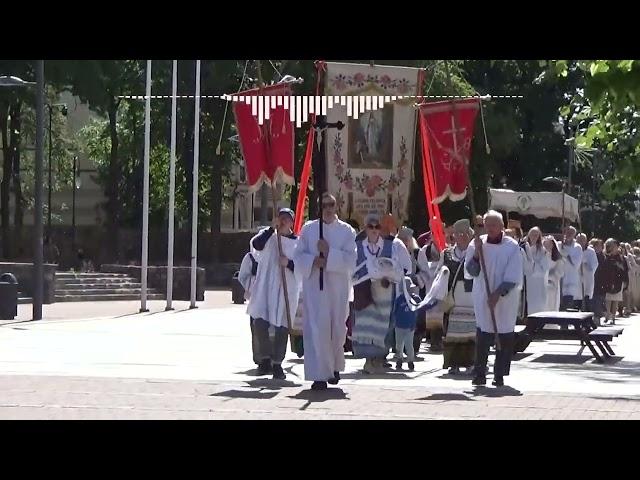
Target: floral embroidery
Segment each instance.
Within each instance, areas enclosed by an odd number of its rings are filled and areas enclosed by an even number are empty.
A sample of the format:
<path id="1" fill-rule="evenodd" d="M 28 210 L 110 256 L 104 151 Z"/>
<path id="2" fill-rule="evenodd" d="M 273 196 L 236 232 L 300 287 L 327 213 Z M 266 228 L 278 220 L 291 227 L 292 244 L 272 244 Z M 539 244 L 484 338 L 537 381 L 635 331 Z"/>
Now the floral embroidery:
<path id="1" fill-rule="evenodd" d="M 369 198 L 374 197 L 377 193 L 387 191 L 394 195 L 393 208 L 395 212 L 404 212 L 404 204 L 400 190 L 400 186 L 407 181 L 407 174 L 410 163 L 408 159 L 408 151 L 406 138 L 403 135 L 400 140 L 400 158 L 394 171 L 392 171 L 387 179 L 384 178 L 378 174 L 371 175 L 364 173 L 360 176 L 354 177 L 351 169 L 347 168 L 344 160 L 342 156 L 343 138 L 341 133 L 337 132 L 334 139 L 333 146 L 333 158 L 334 171 L 340 185 L 340 189 L 337 195 L 337 204 L 340 212 L 345 205 L 345 199 L 342 192 L 343 187 L 346 192 L 353 191 L 366 194 Z"/>
<path id="2" fill-rule="evenodd" d="M 417 84 L 411 83 L 407 78 L 397 79 L 392 79 L 386 74 L 379 76 L 370 74 L 366 75 L 363 73 L 359 72 L 353 75 L 338 74 L 330 80 L 330 83 L 336 90 L 341 91 L 347 90 L 349 87 L 362 88 L 367 84 L 372 84 L 381 88 L 387 91 L 397 91 L 397 93 L 404 95 L 417 88 Z"/>

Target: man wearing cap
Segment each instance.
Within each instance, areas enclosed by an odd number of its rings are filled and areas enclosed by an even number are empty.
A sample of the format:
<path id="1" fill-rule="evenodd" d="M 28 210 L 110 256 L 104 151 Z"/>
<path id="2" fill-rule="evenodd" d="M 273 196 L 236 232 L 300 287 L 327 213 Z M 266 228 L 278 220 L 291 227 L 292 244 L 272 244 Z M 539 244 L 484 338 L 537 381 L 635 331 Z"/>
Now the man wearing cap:
<path id="1" fill-rule="evenodd" d="M 340 379 L 339 373 L 345 369 L 344 348 L 346 336 L 346 327 L 345 320 L 349 313 L 349 301 L 351 290 L 351 275 L 356 263 L 355 230 L 348 224 L 339 220 L 336 214 L 336 198 L 326 192 L 322 197 L 322 219 L 306 222 L 301 231 L 294 259 L 297 273 L 302 278 L 304 295 L 303 310 L 304 371 L 306 380 L 313 380 L 312 390 L 325 390 L 328 383 L 336 384 Z M 320 238 L 319 221 L 323 221 L 323 238 Z M 323 273 L 323 288 L 320 290 L 320 274 L 321 268 Z"/>
<path id="2" fill-rule="evenodd" d="M 261 359 L 258 370 L 259 374 L 264 375 L 273 370 L 273 378 L 281 380 L 286 377 L 281 365 L 286 354 L 289 329 L 281 271 L 284 266 L 286 279 L 290 318 L 293 322 L 297 308 L 301 285 L 294 274 L 295 267 L 294 260 L 297 238 L 292 229 L 294 222 L 294 212 L 290 209 L 284 208 L 279 211 L 274 227 L 263 229 L 251 241 L 252 247 L 259 252 L 258 261 L 259 265 L 247 313 L 254 319 L 254 327 L 258 340 Z M 269 326 L 275 327 L 275 335 L 273 345 L 270 339 Z M 276 227 L 281 237 L 282 255 L 279 253 Z"/>

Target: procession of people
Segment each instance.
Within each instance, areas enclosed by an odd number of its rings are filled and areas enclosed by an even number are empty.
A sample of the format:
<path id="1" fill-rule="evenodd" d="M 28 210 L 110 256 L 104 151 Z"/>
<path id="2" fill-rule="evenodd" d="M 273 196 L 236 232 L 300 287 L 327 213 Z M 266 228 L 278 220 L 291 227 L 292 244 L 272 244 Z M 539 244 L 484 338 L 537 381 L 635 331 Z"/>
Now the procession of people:
<path id="1" fill-rule="evenodd" d="M 250 250 L 243 262 L 239 278 L 245 288 L 252 335 L 253 357 L 260 375 L 272 374 L 275 380 L 287 378 L 282 367 L 294 320 L 303 333 L 304 379 L 312 382 L 312 390 L 324 390 L 338 383 L 345 368 L 345 350 L 353 351 L 353 358 L 364 360 L 362 375 L 379 375 L 394 369 L 401 371 L 405 363 L 412 372 L 423 341 L 428 341 L 430 354 L 442 354 L 442 367 L 451 375 L 469 375 L 474 386 L 486 385 L 488 356 L 492 345 L 495 349 L 493 385 L 500 388 L 509 374 L 514 345 L 516 323 L 521 314 L 574 309 L 593 312 L 596 323 L 615 324 L 616 318 L 640 310 L 640 240 L 627 245 L 614 239 L 590 239 L 569 225 L 558 240 L 535 226 L 525 235 L 506 229 L 502 214 L 492 210 L 474 219 L 474 229 L 468 219 L 460 219 L 453 224 L 445 246 L 441 250 L 431 230 L 415 238 L 413 229 L 389 227 L 387 217 L 373 211 L 365 217 L 362 232 L 351 227 L 358 224 L 337 218 L 335 197 L 327 193 L 322 196 L 322 219 L 306 222 L 297 237 L 293 231 L 294 211 L 281 208 L 273 227 L 262 229 L 251 241 Z"/>

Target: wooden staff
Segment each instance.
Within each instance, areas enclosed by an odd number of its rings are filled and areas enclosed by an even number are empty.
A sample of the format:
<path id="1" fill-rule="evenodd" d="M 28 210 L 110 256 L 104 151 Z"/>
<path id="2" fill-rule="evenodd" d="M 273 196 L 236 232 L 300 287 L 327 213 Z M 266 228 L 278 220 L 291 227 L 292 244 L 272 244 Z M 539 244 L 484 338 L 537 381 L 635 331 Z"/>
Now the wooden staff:
<path id="1" fill-rule="evenodd" d="M 476 211 L 471 180 L 468 165 L 467 158 L 463 163 L 467 184 L 467 188 L 471 211 L 471 222 L 474 227 L 474 239 L 478 246 L 478 252 L 481 269 L 483 276 L 487 297 L 491 294 L 490 286 L 488 277 L 486 267 L 482 243 L 478 230 L 475 224 Z M 496 350 L 501 350 L 501 346 L 494 309 L 490 304 L 489 306 L 490 314 L 495 333 L 494 335 Z M 456 113 L 456 109 L 455 102 L 451 101 L 454 125 L 453 126 L 454 150 L 456 147 L 457 142 Z M 452 91 L 451 86 L 451 78 L 447 60 L 444 62 L 449 89 Z"/>
<path id="2" fill-rule="evenodd" d="M 286 267 L 280 265 L 280 270 L 284 296 L 288 331 L 291 336 L 292 325 L 291 321 L 290 308 L 286 278 Z M 264 145 L 266 149 L 267 163 L 270 167 L 272 165 L 271 158 L 271 149 L 269 131 L 269 120 L 264 119 L 264 124 L 261 128 L 265 141 Z M 276 200 L 276 196 L 277 192 L 276 187 L 275 175 L 271 180 L 273 215 L 273 219 L 277 218 L 278 214 Z M 261 72 L 261 64 L 260 60 L 256 60 L 257 72 L 259 84 L 260 94 L 263 92 L 264 84 Z M 277 244 L 279 255 L 278 262 L 283 254 L 280 230 L 276 227 Z"/>

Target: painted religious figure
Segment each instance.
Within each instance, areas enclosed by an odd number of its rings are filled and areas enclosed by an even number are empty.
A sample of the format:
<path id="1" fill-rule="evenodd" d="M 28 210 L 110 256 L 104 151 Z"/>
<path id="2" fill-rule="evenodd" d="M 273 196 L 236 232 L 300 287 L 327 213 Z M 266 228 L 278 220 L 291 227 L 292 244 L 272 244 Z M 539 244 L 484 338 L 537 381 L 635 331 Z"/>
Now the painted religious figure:
<path id="1" fill-rule="evenodd" d="M 388 106 L 380 110 L 365 112 L 357 119 L 349 118 L 349 168 L 372 169 L 386 169 L 392 167 L 393 141 L 393 107 Z"/>

